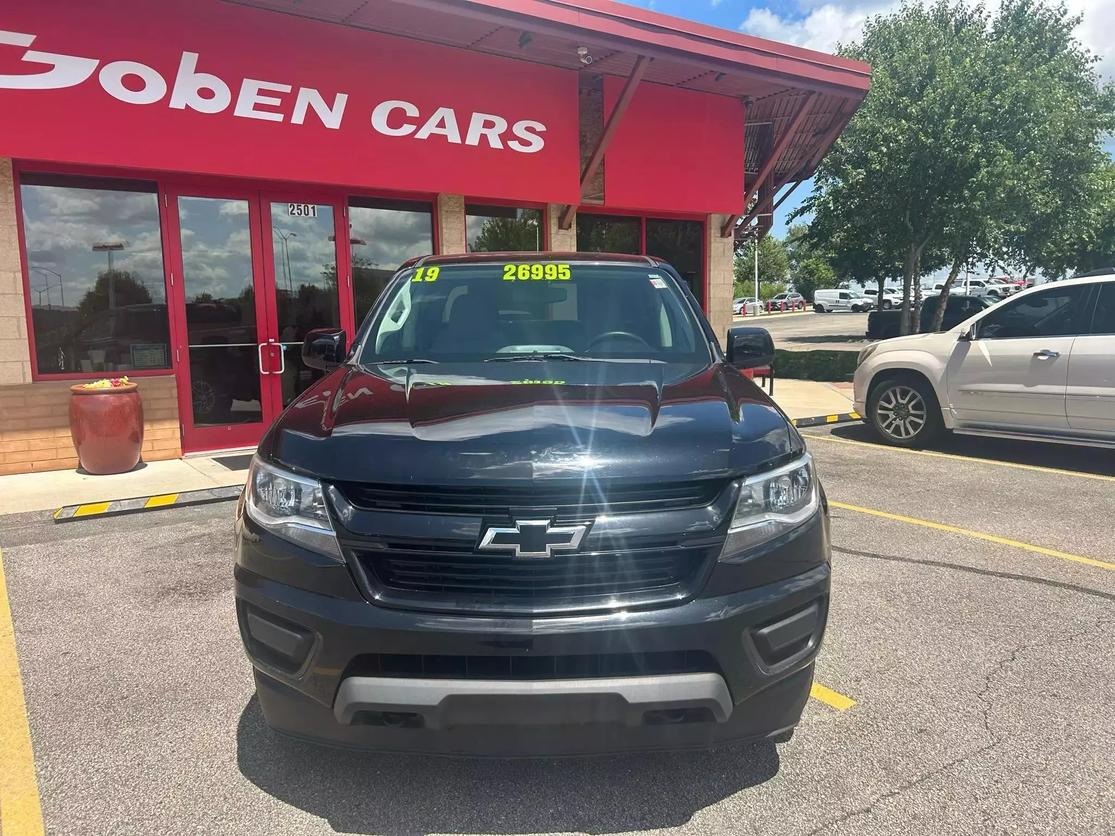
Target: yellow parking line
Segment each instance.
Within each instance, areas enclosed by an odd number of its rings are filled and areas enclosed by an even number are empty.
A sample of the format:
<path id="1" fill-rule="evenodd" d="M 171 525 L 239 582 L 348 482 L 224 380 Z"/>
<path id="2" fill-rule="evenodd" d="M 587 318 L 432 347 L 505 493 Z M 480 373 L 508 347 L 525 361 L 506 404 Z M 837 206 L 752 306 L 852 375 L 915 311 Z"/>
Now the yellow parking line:
<path id="1" fill-rule="evenodd" d="M 836 437 L 827 434 L 815 433 L 806 433 L 806 438 L 871 448 L 887 452 L 907 454 L 962 461 L 975 464 L 984 464 L 1009 468 L 1111 482 L 1115 482 L 1115 477 L 1101 474 L 1096 474 L 1014 462 L 926 450 L 919 450 L 889 446 L 879 443 L 871 443 Z"/>
<path id="2" fill-rule="evenodd" d="M 961 528 L 931 521 L 830 500 L 830 506 L 841 509 L 920 526 L 1020 549 L 1047 556 L 1108 570 L 1115 570 L 1115 563 L 1076 555 L 983 532 Z"/>
<path id="3" fill-rule="evenodd" d="M 176 493 L 154 496 L 147 499 L 144 506 L 146 508 L 151 508 L 167 506 L 175 503 L 179 495 Z"/>
<path id="4" fill-rule="evenodd" d="M 844 695 L 830 689 L 820 683 L 814 682 L 811 689 L 810 696 L 822 702 L 839 711 L 845 711 L 856 705 L 855 701 Z"/>
<path id="5" fill-rule="evenodd" d="M 108 510 L 111 502 L 98 502 L 96 503 L 89 503 L 81 505 L 75 510 L 73 516 L 77 517 L 100 514 Z"/>
<path id="6" fill-rule="evenodd" d="M 3 557 L 0 551 L 0 832 L 25 836 L 37 836 L 44 832 L 33 754 L 14 637 L 14 633 L 3 568 Z"/>

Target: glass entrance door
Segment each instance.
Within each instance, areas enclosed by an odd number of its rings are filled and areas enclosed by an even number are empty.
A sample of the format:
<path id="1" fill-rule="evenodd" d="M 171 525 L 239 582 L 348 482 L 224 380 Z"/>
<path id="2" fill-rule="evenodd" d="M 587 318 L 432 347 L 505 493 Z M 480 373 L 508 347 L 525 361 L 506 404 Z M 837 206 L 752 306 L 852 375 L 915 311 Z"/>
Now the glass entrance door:
<path id="1" fill-rule="evenodd" d="M 337 231 L 344 228 L 343 207 L 333 202 L 283 201 L 255 192 L 167 192 L 173 271 L 180 279 L 173 283 L 179 387 L 179 410 L 185 452 L 254 445 L 281 410 L 321 375 L 302 364 L 300 347 L 308 330 L 320 327 L 345 327 L 352 335 L 351 316 L 342 317 L 340 275 L 348 276 L 347 247 L 338 265 Z M 342 290 L 351 295 L 346 281 Z"/>
<path id="2" fill-rule="evenodd" d="M 283 408 L 321 376 L 322 372 L 307 368 L 301 361 L 301 345 L 309 329 L 325 327 L 344 327 L 341 316 L 337 237 L 338 228 L 344 229 L 343 218 L 334 204 L 268 198 L 263 203 L 265 243 L 268 250 L 267 267 L 268 294 L 273 303 L 269 316 L 274 328 L 273 333 L 281 363 L 276 372 L 279 402 Z M 352 329 L 350 324 L 345 330 L 351 338 Z"/>

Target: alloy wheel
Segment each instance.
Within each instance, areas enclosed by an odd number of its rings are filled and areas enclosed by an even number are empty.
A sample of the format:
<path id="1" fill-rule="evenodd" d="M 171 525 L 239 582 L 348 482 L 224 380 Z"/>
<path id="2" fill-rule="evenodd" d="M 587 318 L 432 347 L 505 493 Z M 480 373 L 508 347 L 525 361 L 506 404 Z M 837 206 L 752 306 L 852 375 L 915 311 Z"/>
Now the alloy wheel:
<path id="1" fill-rule="evenodd" d="M 887 389 L 879 398 L 876 407 L 877 425 L 886 433 L 896 439 L 907 440 L 914 438 L 925 426 L 927 419 L 927 408 L 924 397 L 909 385 L 897 384 Z"/>

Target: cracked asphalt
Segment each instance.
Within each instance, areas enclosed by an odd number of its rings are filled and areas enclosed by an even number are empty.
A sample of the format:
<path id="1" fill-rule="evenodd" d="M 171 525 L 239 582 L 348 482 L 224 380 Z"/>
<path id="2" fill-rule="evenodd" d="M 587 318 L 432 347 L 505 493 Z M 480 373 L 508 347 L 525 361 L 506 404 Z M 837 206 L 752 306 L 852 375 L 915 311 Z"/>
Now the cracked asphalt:
<path id="1" fill-rule="evenodd" d="M 955 439 L 936 457 L 875 446 L 864 428 L 851 425 L 807 432 L 830 500 L 1008 539 L 1008 545 L 845 509 L 833 509 L 834 575 L 830 627 L 817 669 L 817 680 L 858 702 L 844 713 L 812 699 L 795 736 L 789 743 L 706 752 L 552 761 L 470 761 L 337 752 L 279 738 L 265 728 L 254 698 L 232 608 L 232 503 L 57 525 L 31 514 L 0 517 L 0 534 L 46 827 L 49 833 L 492 833 L 673 831 L 741 834 L 1107 834 L 1115 831 L 1115 661 L 1115 571 L 1027 550 L 1026 544 L 1107 562 L 1115 560 L 1110 511 L 1115 505 L 1115 455 L 1108 451 Z"/>

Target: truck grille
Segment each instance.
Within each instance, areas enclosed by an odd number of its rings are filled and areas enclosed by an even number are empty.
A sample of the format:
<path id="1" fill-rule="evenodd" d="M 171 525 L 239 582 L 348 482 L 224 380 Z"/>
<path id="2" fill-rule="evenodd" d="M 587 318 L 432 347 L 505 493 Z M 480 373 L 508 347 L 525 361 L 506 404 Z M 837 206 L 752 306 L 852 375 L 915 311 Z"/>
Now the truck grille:
<path id="1" fill-rule="evenodd" d="M 532 653 L 475 655 L 364 654 L 353 658 L 341 678 L 360 676 L 406 678 L 540 681 L 558 679 L 576 679 L 688 673 L 722 673 L 714 657 L 706 651 L 680 650 L 672 651 L 570 655 L 536 655 Z"/>
<path id="2" fill-rule="evenodd" d="M 376 598 L 385 602 L 438 610 L 481 610 L 515 613 L 579 610 L 668 601 L 685 597 L 710 556 L 708 545 L 701 547 L 683 547 L 560 555 L 547 559 L 529 559 L 475 554 L 470 551 L 439 551 L 387 549 L 355 551 L 355 555 Z"/>
<path id="3" fill-rule="evenodd" d="M 336 486 L 350 503 L 361 509 L 445 515 L 506 515 L 509 508 L 546 508 L 561 518 L 661 512 L 703 507 L 711 504 L 727 483 L 721 480 L 702 480 L 665 484 L 636 484 L 601 481 L 586 483 L 576 480 L 521 487 L 498 487 L 471 486 L 451 487 L 381 485 L 357 483 L 340 483 Z"/>

